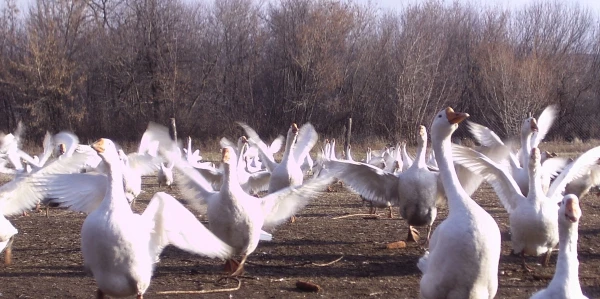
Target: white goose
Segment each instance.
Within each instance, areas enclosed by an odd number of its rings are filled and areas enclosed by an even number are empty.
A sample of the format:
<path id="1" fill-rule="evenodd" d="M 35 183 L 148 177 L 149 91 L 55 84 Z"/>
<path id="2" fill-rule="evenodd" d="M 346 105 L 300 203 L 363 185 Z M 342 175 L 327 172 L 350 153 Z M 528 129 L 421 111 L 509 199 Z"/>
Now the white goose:
<path id="1" fill-rule="evenodd" d="M 233 276 L 243 273 L 243 266 L 247 258 L 257 247 L 263 227 L 267 229 L 272 228 L 281 223 L 307 204 L 330 180 L 321 178 L 312 180 L 296 188 L 292 187 L 285 188 L 261 198 L 256 198 L 243 191 L 239 183 L 236 168 L 237 166 L 235 152 L 232 148 L 227 147 L 222 150 L 222 161 L 224 168 L 223 183 L 219 191 L 213 191 L 211 185 L 200 173 L 180 162 L 175 163 L 177 169 L 184 174 L 178 178 L 178 185 L 183 195 L 196 207 L 206 204 L 210 229 L 215 235 L 234 248 L 234 254 L 243 256 L 240 262 L 230 257 L 226 264 L 226 269 Z"/>
<path id="2" fill-rule="evenodd" d="M 531 152 L 531 139 L 534 132 L 538 130 L 537 123 L 535 118 L 530 117 L 523 120 L 521 128 L 521 144 L 522 148 L 519 154 L 512 153 L 510 146 L 506 145 L 491 129 L 476 123 L 470 122 L 467 124 L 470 131 L 476 140 L 483 146 L 493 148 L 503 148 L 509 154 L 510 172 L 518 186 L 522 194 L 527 194 L 529 185 L 528 168 L 529 155 Z M 528 153 L 522 159 L 518 158 L 521 157 L 520 153 Z"/>
<path id="3" fill-rule="evenodd" d="M 429 299 L 438 298 L 493 298 L 497 292 L 498 282 L 498 267 L 500 255 L 500 231 L 494 219 L 483 209 L 472 200 L 461 186 L 453 165 L 451 135 L 457 128 L 459 123 L 469 116 L 465 113 L 455 113 L 452 108 L 448 108 L 436 114 L 431 128 L 433 148 L 440 171 L 440 175 L 448 202 L 449 212 L 447 217 L 435 230 L 432 235 L 428 252 L 419 260 L 418 265 L 423 274 L 420 284 L 420 290 L 421 298 Z"/>
<path id="4" fill-rule="evenodd" d="M 160 166 L 157 175 L 158 186 L 160 187 L 164 185 L 165 186 L 169 187 L 170 190 L 172 188 L 172 184 L 174 180 L 173 171 L 174 164 L 172 163 L 160 163 Z M 187 156 L 186 159 L 187 161 Z"/>
<path id="5" fill-rule="evenodd" d="M 258 147 L 262 159 L 271 173 L 268 190 L 269 193 L 291 186 L 297 186 L 302 185 L 304 176 L 301 165 L 306 156 L 318 140 L 318 135 L 313 126 L 309 123 L 304 124 L 300 130 L 294 122 L 289 128 L 286 139 L 285 149 L 281 162 L 277 163 L 268 155 L 269 151 L 265 144 L 254 130 L 244 123 L 239 123 L 244 129 L 249 137 L 249 141 Z"/>
<path id="6" fill-rule="evenodd" d="M 85 268 L 92 273 L 98 286 L 97 297 L 102 299 L 106 295 L 117 297 L 136 295 L 141 298 L 149 286 L 153 270 L 163 249 L 170 244 L 192 253 L 213 257 L 224 258 L 231 254 L 231 248 L 212 234 L 182 205 L 170 195 L 160 192 L 155 194 L 143 214 L 134 214 L 128 204 L 123 185 L 123 169 L 116 147 L 110 139 L 100 139 L 92 145 L 107 165 L 109 172 L 106 181 L 105 195 L 99 204 L 85 204 L 85 202 L 97 199 L 81 195 L 69 199 L 71 203 L 77 203 L 73 207 L 88 207 L 83 210 L 89 214 L 83 224 L 81 234 L 81 247 Z M 53 175 L 39 181 L 40 187 L 52 197 L 52 189 L 57 189 L 53 184 L 60 175 Z M 92 185 L 79 184 L 71 188 L 96 188 Z"/>
<path id="7" fill-rule="evenodd" d="M 484 177 L 492 186 L 509 215 L 511 238 L 513 252 L 521 256 L 523 268 L 529 271 L 533 270 L 526 265 L 525 254 L 536 256 L 545 254 L 544 265 L 548 264 L 553 249 L 558 243 L 558 227 L 556 216 L 558 209 L 556 202 L 548 198 L 542 189 L 541 166 L 541 158 L 539 148 L 532 148 L 530 158 L 526 159 L 528 162 L 529 184 L 527 196 L 523 195 L 515 180 L 510 174 L 510 172 L 481 153 L 465 147 L 455 146 L 454 151 L 455 162 Z"/>
<path id="8" fill-rule="evenodd" d="M 371 165 L 348 161 L 326 161 L 326 167 L 337 177 L 367 200 L 385 203 L 390 202 L 400 207 L 400 213 L 409 225 L 409 232 L 407 240 L 418 240 L 418 233 L 412 226 L 428 226 L 427 243 L 429 239 L 431 226 L 437 214 L 437 205 L 443 198 L 443 191 L 438 180 L 438 174 L 430 171 L 425 162 L 425 155 L 427 143 L 427 133 L 424 126 L 419 126 L 419 146 L 417 160 L 406 171 L 396 174 L 382 170 Z"/>
<path id="9" fill-rule="evenodd" d="M 406 140 L 403 140 L 401 143 L 401 155 L 403 164 L 402 165 L 402 171 L 405 171 L 409 169 L 413 163 L 413 160 L 408 153 L 406 149 L 407 144 Z"/>
<path id="10" fill-rule="evenodd" d="M 560 208 L 558 212 L 558 220 L 560 237 L 558 258 L 554 277 L 547 288 L 537 292 L 530 299 L 588 299 L 583 294 L 580 285 L 578 275 L 578 268 L 579 264 L 577 256 L 578 228 L 578 224 L 582 214 L 579 204 L 578 198 L 574 195 L 566 195 L 560 204 Z"/>

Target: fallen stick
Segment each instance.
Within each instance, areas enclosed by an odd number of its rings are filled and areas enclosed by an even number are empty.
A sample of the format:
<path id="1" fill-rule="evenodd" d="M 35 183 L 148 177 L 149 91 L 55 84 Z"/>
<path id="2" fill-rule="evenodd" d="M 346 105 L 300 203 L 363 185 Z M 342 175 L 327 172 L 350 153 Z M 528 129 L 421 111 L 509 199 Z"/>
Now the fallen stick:
<path id="1" fill-rule="evenodd" d="M 238 283 L 237 287 L 233 288 L 229 288 L 210 290 L 204 290 L 190 291 L 181 290 L 165 291 L 160 291 L 155 293 L 158 295 L 170 295 L 191 294 L 202 294 L 217 293 L 235 291 L 239 290 L 241 286 L 241 281 L 239 278 L 235 277 L 223 277 L 218 280 L 217 279 L 217 283 L 221 282 L 224 279 L 233 279 L 237 281 Z"/>
<path id="2" fill-rule="evenodd" d="M 246 261 L 246 264 L 257 265 L 257 266 L 276 267 L 285 267 L 283 268 L 297 267 L 309 265 L 321 267 L 329 266 L 333 264 L 338 262 L 344 258 L 344 256 L 343 255 L 338 258 L 330 262 L 325 263 L 323 264 L 311 262 L 302 262 L 294 264 L 286 265 L 273 265 L 261 264 L 249 261 Z"/>
<path id="3" fill-rule="evenodd" d="M 337 259 L 333 261 L 326 263 L 323 264 L 311 263 L 312 265 L 322 267 L 331 265 L 343 259 L 344 256 L 343 255 L 341 256 Z"/>
<path id="4" fill-rule="evenodd" d="M 331 218 L 332 219 L 340 219 L 354 217 L 365 217 L 369 216 L 372 217 L 379 218 L 379 216 L 375 214 L 348 214 L 350 215 L 339 216 Z"/>

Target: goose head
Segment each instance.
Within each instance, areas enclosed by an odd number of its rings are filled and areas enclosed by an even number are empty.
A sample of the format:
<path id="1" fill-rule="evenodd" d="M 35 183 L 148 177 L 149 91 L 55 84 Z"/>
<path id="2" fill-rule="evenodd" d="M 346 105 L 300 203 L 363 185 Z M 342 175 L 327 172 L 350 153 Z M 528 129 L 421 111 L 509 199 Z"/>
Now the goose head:
<path id="1" fill-rule="evenodd" d="M 522 136 L 526 136 L 534 132 L 536 132 L 538 131 L 537 120 L 533 117 L 527 117 L 523 122 L 521 128 L 521 132 Z"/>
<path id="2" fill-rule="evenodd" d="M 578 222 L 582 214 L 579 204 L 578 196 L 572 194 L 568 194 L 563 197 L 563 200 L 559 204 L 559 222 L 575 223 Z"/>
<path id="3" fill-rule="evenodd" d="M 426 144 L 427 140 L 427 131 L 425 126 L 421 125 L 419 127 L 418 133 L 418 137 L 417 141 L 419 145 L 421 145 Z M 406 147 L 406 141 L 403 141 L 403 142 L 402 146 Z"/>
<path id="4" fill-rule="evenodd" d="M 62 155 L 66 153 L 67 149 L 65 144 L 63 143 L 62 142 L 59 146 L 59 151 L 60 155 Z"/>
<path id="5" fill-rule="evenodd" d="M 221 162 L 225 164 L 231 165 L 231 164 L 236 162 L 237 158 L 234 149 L 228 146 L 221 149 L 222 157 Z"/>
<path id="6" fill-rule="evenodd" d="M 96 151 L 103 160 L 109 164 L 114 161 L 121 161 L 114 142 L 109 139 L 102 138 L 97 141 L 93 143 L 91 147 Z"/>
<path id="7" fill-rule="evenodd" d="M 454 131 L 458 128 L 458 124 L 470 116 L 468 113 L 455 112 L 451 107 L 446 108 L 437 113 L 433 121 L 432 126 L 432 135 L 439 136 L 438 139 L 444 139 L 444 137 L 451 136 Z"/>

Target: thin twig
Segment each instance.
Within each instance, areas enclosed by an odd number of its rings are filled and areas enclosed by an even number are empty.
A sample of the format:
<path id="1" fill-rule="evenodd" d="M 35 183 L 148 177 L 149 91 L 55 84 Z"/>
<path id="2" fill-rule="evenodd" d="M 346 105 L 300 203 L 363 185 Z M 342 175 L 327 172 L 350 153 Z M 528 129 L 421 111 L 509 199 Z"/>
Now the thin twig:
<path id="1" fill-rule="evenodd" d="M 352 217 L 364 217 L 368 216 L 375 217 L 379 218 L 379 215 L 373 214 L 351 214 L 347 215 L 341 216 L 330 218 L 333 219 L 340 219 Z"/>
<path id="2" fill-rule="evenodd" d="M 287 268 L 304 266 L 309 265 L 321 267 L 328 266 L 333 264 L 343 259 L 344 257 L 343 255 L 333 261 L 322 264 L 307 261 L 293 264 L 283 265 L 273 265 L 261 264 L 248 261 L 246 261 L 246 264 L 250 264 L 259 266 L 274 267 L 282 267 Z"/>
<path id="3" fill-rule="evenodd" d="M 240 279 L 236 277 L 227 276 L 225 277 L 221 277 L 221 278 L 217 280 L 217 284 L 222 284 L 222 280 L 232 279 L 238 282 L 237 287 L 233 288 L 229 288 L 210 290 L 185 291 L 173 290 L 175 291 L 164 291 L 156 292 L 157 295 L 168 295 L 191 294 L 202 294 L 217 293 L 235 291 L 239 290 L 241 286 L 241 281 Z"/>
<path id="4" fill-rule="evenodd" d="M 344 257 L 343 255 L 341 256 L 337 259 L 333 261 L 327 263 L 321 264 L 315 263 L 311 263 L 312 265 L 322 267 L 331 265 L 343 259 Z"/>

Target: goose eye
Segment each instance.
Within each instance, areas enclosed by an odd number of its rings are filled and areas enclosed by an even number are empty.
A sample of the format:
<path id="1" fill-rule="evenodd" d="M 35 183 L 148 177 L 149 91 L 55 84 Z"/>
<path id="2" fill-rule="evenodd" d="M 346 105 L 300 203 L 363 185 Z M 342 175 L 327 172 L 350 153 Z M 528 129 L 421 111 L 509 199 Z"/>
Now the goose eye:
<path id="1" fill-rule="evenodd" d="M 442 117 L 441 113 L 439 116 L 438 114 L 438 118 L 441 118 Z"/>

